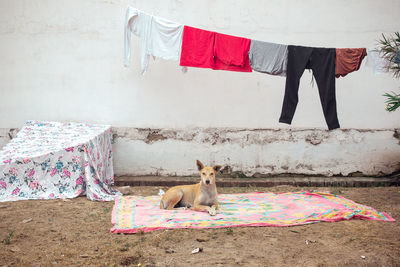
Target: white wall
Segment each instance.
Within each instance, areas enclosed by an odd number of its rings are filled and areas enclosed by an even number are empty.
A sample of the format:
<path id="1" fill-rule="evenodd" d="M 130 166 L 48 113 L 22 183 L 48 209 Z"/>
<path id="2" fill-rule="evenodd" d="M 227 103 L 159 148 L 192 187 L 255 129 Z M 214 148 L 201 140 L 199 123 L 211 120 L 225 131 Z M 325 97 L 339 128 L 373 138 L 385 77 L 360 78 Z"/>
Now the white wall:
<path id="1" fill-rule="evenodd" d="M 120 175 L 130 175 L 133 169 L 135 175 L 192 175 L 197 174 L 195 159 L 200 159 L 205 163 L 223 165 L 223 173 L 228 175 L 254 177 L 274 176 L 280 174 L 299 174 L 333 176 L 362 175 L 380 175 L 389 174 L 400 169 L 400 151 L 399 132 L 388 130 L 356 130 L 334 131 L 299 129 L 294 130 L 260 129 L 188 129 L 180 130 L 172 129 L 152 130 L 144 129 L 118 128 L 117 133 L 118 137 L 116 144 L 115 168 Z"/>
<path id="2" fill-rule="evenodd" d="M 115 127 L 146 128 L 168 129 L 205 128 L 239 128 L 247 130 L 257 128 L 271 129 L 326 128 L 316 86 L 310 86 L 311 75 L 306 71 L 301 82 L 298 107 L 291 127 L 278 122 L 283 98 L 285 79 L 258 73 L 240 73 L 191 68 L 187 74 L 182 74 L 177 62 L 158 60 L 151 62 L 146 76 L 140 75 L 138 38 L 133 37 L 132 46 L 133 54 L 131 68 L 123 68 L 123 28 L 126 6 L 130 5 L 162 17 L 192 26 L 265 41 L 312 46 L 339 47 L 369 47 L 375 45 L 381 33 L 391 33 L 400 29 L 400 1 L 394 0 L 337 1 L 333 2 L 310 0 L 305 1 L 285 0 L 264 1 L 166 0 L 141 0 L 135 1 L 119 0 L 56 0 L 0 0 L 0 128 L 7 129 L 20 126 L 28 119 L 84 122 L 110 124 Z M 383 92 L 398 91 L 399 81 L 392 78 L 390 74 L 374 75 L 371 69 L 362 66 L 360 70 L 337 80 L 337 95 L 338 115 L 342 128 L 390 130 L 400 127 L 400 111 L 391 114 L 385 111 Z M 146 165 L 146 158 L 137 158 L 135 165 L 131 161 L 139 147 L 120 139 L 119 144 L 124 153 L 119 154 L 117 138 L 116 157 L 116 172 L 138 173 L 137 165 Z M 198 148 L 192 153 L 190 148 L 191 142 L 187 142 L 187 158 L 209 158 L 207 148 Z M 235 164 L 244 170 L 256 166 L 254 161 L 249 162 L 245 157 L 235 156 Z M 343 160 L 360 162 L 367 165 L 372 163 L 363 160 L 363 155 L 348 155 Z M 148 149 L 140 147 L 140 151 L 151 158 L 154 152 L 150 144 L 143 143 Z M 176 156 L 165 160 L 163 164 L 172 166 L 180 159 Z M 275 162 L 269 156 L 252 151 L 250 155 L 263 157 L 265 161 Z M 359 147 L 361 154 L 371 148 L 377 145 L 367 143 Z M 214 160 L 222 162 L 231 156 L 227 151 Z M 193 165 L 176 165 L 182 170 L 189 171 Z M 289 164 L 295 166 L 298 159 L 291 158 L 288 150 Z M 165 141 L 165 150 L 173 150 L 174 146 Z M 399 160 L 392 158 L 388 164 L 394 167 Z M 350 145 L 342 148 L 349 151 L 353 149 Z M 326 153 L 335 151 L 334 147 L 328 148 Z M 392 150 L 399 151 L 400 146 L 394 146 Z M 281 146 L 284 154 L 287 146 Z M 315 161 L 313 156 L 306 161 Z"/>

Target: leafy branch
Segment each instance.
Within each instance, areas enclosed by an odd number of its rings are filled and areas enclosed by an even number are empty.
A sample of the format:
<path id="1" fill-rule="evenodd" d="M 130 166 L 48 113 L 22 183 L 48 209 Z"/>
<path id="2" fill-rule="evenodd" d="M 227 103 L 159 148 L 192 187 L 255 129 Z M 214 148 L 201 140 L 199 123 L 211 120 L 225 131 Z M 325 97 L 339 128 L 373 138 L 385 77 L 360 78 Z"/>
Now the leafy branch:
<path id="1" fill-rule="evenodd" d="M 390 112 L 394 111 L 398 108 L 400 107 L 400 94 L 395 94 L 393 91 L 392 93 L 394 94 L 392 95 L 388 93 L 384 94 L 383 96 L 387 97 L 387 100 L 384 102 L 388 103 L 386 105 L 386 110 Z"/>
<path id="2" fill-rule="evenodd" d="M 400 57 L 399 53 L 400 49 L 400 32 L 395 32 L 393 36 L 386 37 L 383 33 L 381 38 L 383 39 L 379 40 L 380 49 L 384 58 L 393 64 L 388 65 L 388 71 L 393 73 L 393 78 L 400 78 L 400 61 L 399 57 Z M 386 101 L 386 110 L 390 112 L 394 111 L 400 107 L 400 94 L 395 94 L 397 93 L 392 92 L 392 94 L 386 92 L 383 96 L 387 97 Z"/>

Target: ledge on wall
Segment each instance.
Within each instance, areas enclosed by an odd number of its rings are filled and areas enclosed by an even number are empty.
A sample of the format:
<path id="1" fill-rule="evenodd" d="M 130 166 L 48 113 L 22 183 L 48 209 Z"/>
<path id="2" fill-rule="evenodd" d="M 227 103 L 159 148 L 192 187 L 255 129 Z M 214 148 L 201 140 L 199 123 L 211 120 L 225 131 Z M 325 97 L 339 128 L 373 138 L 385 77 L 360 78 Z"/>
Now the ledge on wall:
<path id="1" fill-rule="evenodd" d="M 269 187 L 281 185 L 303 186 L 322 187 L 361 187 L 384 186 L 400 186 L 400 174 L 383 177 L 287 177 L 265 178 L 217 178 L 217 187 Z M 174 177 L 152 176 L 123 176 L 115 178 L 115 186 L 172 186 L 190 184 L 194 184 L 199 182 L 199 177 Z"/>

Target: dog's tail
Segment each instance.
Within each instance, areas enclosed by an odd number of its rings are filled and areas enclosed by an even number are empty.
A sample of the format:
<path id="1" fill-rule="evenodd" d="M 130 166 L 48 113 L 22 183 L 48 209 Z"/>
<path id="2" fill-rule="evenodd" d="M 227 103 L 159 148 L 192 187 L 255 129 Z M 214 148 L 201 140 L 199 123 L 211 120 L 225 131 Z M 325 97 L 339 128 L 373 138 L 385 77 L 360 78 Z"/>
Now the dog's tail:
<path id="1" fill-rule="evenodd" d="M 164 207 L 164 203 L 162 199 L 160 201 L 160 209 L 166 209 Z"/>

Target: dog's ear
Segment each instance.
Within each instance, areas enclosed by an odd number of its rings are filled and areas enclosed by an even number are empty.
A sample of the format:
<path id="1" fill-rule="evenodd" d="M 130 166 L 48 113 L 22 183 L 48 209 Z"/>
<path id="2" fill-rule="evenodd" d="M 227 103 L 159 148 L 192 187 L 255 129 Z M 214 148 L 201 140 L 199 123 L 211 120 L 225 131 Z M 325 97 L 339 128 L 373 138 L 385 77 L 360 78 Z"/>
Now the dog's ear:
<path id="1" fill-rule="evenodd" d="M 215 165 L 217 166 L 213 166 L 213 168 L 215 171 L 216 172 L 221 171 L 219 170 L 223 167 L 220 165 Z"/>
<path id="2" fill-rule="evenodd" d="M 204 167 L 204 165 L 198 160 L 196 160 L 196 163 L 199 171 L 201 171 Z"/>

